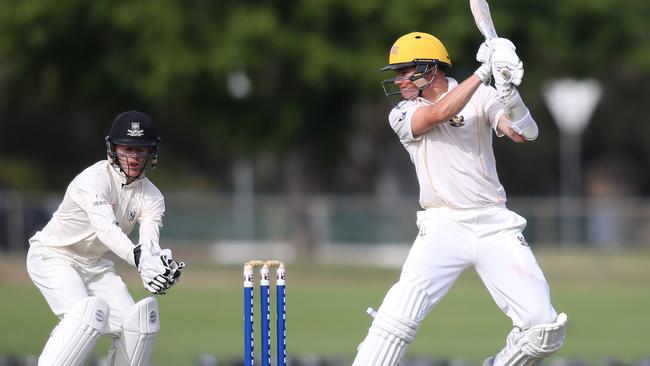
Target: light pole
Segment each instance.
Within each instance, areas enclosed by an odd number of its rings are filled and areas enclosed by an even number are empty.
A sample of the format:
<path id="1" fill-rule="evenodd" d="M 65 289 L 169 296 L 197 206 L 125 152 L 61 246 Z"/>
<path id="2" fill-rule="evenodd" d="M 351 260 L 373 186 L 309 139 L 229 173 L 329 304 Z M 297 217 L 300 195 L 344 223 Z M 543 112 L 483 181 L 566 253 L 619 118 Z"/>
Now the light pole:
<path id="1" fill-rule="evenodd" d="M 254 217 L 255 209 L 255 189 L 254 165 L 251 158 L 242 156 L 234 158 L 232 172 L 233 182 L 233 205 L 234 233 L 237 240 L 249 241 L 254 241 L 255 237 L 255 221 Z M 227 88 L 230 94 L 234 99 L 243 100 L 249 97 L 252 91 L 252 83 L 247 73 L 243 70 L 237 70 L 230 73 L 227 78 Z"/>
<path id="2" fill-rule="evenodd" d="M 602 87 L 598 81 L 591 79 L 585 80 L 563 79 L 549 81 L 543 85 L 543 93 L 546 104 L 560 131 L 560 205 L 561 215 L 560 238 L 562 242 L 576 242 L 580 240 L 580 220 L 582 216 L 582 175 L 581 138 L 586 127 L 602 94 Z M 574 220 L 568 219 L 573 216 Z"/>

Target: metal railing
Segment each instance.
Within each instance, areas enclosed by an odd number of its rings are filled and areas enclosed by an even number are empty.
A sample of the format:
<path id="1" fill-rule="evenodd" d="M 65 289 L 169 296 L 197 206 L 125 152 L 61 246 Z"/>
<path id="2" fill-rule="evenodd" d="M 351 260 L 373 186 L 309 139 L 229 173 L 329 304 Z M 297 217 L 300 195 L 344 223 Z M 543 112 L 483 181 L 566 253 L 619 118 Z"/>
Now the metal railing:
<path id="1" fill-rule="evenodd" d="M 163 241 L 177 245 L 191 246 L 210 245 L 220 242 L 233 242 L 286 243 L 314 247 L 322 245 L 355 245 L 410 244 L 416 235 L 415 216 L 419 207 L 415 196 L 379 197 L 368 195 L 319 195 L 308 197 L 297 203 L 284 195 L 256 195 L 248 205 L 240 205 L 235 196 L 203 193 L 175 192 L 166 194 L 167 210 L 161 237 Z M 594 246 L 614 249 L 619 247 L 650 246 L 650 200 L 637 197 L 610 199 L 575 199 L 511 197 L 507 206 L 527 219 L 526 238 L 534 246 Z M 45 224 L 57 206 L 62 196 L 55 194 L 0 192 L 0 251 L 20 251 L 26 249 L 28 238 Z"/>

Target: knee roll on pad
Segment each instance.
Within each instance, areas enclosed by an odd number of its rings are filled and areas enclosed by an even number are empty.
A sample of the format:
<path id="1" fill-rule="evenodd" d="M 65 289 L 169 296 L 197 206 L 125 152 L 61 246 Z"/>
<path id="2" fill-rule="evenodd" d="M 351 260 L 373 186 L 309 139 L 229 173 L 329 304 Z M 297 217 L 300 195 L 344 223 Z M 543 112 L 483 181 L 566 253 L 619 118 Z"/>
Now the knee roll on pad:
<path id="1" fill-rule="evenodd" d="M 409 343 L 413 341 L 423 317 L 428 309 L 429 299 L 428 295 L 424 289 L 409 282 L 400 281 L 390 289 L 377 313 L 366 338 L 359 347 L 353 366 L 391 366 L 399 363 Z"/>
<path id="2" fill-rule="evenodd" d="M 394 309 L 390 309 L 380 308 L 375 317 L 370 331 L 378 331 L 378 333 L 386 333 L 387 335 L 391 335 L 407 343 L 411 343 L 413 340 L 419 327 L 419 322 L 406 317 L 400 313 L 394 312 Z"/>
<path id="3" fill-rule="evenodd" d="M 148 297 L 135 304 L 125 319 L 122 327 L 122 331 L 119 337 L 114 340 L 109 356 L 112 365 L 121 366 L 141 366 L 148 365 L 155 340 L 160 327 L 158 305 L 156 298 Z"/>
<path id="4" fill-rule="evenodd" d="M 106 328 L 110 311 L 107 302 L 100 298 L 94 297 L 88 297 L 79 301 L 64 317 L 52 332 L 48 341 L 39 359 L 39 365 L 56 366 L 75 366 L 82 365 L 94 347 L 97 341 Z"/>
<path id="5" fill-rule="evenodd" d="M 420 322 L 424 316 L 429 303 L 429 299 L 428 295 L 424 289 L 409 282 L 401 281 L 393 286 L 388 292 L 374 319 L 371 330 L 375 329 L 383 331 L 405 341 L 405 342 L 410 343 L 416 335 Z"/>
<path id="6" fill-rule="evenodd" d="M 558 350 L 564 343 L 567 318 L 567 314 L 561 313 L 557 317 L 555 322 L 550 324 L 540 324 L 515 334 L 515 339 L 509 340 L 507 346 L 496 356 L 494 365 L 513 366 L 531 366 L 538 365 L 543 358 L 547 357 Z"/>

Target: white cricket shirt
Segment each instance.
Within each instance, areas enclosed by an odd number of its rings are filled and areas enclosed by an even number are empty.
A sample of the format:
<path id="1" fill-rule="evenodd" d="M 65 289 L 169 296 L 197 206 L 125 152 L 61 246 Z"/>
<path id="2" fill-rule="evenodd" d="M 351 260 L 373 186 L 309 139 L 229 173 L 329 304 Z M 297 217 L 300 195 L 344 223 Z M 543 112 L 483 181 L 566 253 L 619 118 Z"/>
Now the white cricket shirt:
<path id="1" fill-rule="evenodd" d="M 54 247 L 80 261 L 90 263 L 97 260 L 110 250 L 134 266 L 133 250 L 134 244 L 127 235 L 131 233 L 137 222 L 139 226 L 139 242 L 142 246 L 142 251 L 153 253 L 160 251 L 159 240 L 159 233 L 165 209 L 163 196 L 154 184 L 145 177 L 126 185 L 126 176 L 112 167 L 105 159 L 94 164 L 75 177 L 68 187 L 63 200 L 47 225 L 30 239 L 30 244 Z"/>
<path id="2" fill-rule="evenodd" d="M 503 135 L 497 129 L 497 123 L 503 112 L 495 89 L 481 84 L 466 105 L 452 121 L 435 125 L 425 133 L 414 137 L 412 133 L 411 119 L 416 109 L 433 103 L 423 98 L 418 98 L 404 102 L 399 108 L 394 108 L 389 115 L 389 123 L 408 152 L 415 167 L 420 189 L 420 205 L 424 208 L 440 207 L 459 208 L 474 208 L 497 204 L 503 204 L 506 200 L 505 190 L 499 181 L 492 146 L 492 131 L 496 131 L 499 137 Z M 448 77 L 448 92 L 458 85 L 457 81 Z"/>

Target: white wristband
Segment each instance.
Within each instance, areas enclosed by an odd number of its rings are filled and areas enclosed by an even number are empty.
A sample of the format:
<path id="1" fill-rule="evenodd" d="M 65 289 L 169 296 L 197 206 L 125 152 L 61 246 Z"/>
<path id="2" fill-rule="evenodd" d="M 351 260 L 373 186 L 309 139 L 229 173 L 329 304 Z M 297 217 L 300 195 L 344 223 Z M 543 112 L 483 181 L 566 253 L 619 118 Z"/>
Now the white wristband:
<path id="1" fill-rule="evenodd" d="M 491 79 L 492 74 L 490 65 L 485 63 L 484 62 L 474 73 L 482 82 L 484 84 L 489 84 Z"/>

